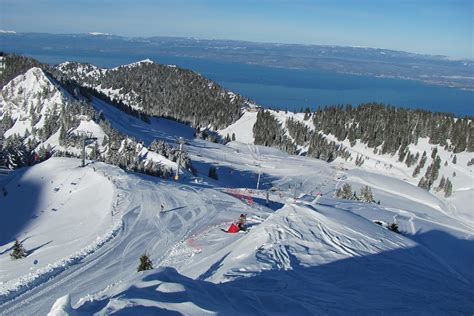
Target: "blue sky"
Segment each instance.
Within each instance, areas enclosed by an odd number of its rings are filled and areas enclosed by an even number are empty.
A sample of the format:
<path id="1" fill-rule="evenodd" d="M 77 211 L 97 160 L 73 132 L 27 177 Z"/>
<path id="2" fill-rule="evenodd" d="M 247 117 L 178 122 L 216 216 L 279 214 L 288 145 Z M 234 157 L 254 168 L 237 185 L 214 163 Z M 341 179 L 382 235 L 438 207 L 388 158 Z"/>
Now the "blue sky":
<path id="1" fill-rule="evenodd" d="M 437 54 L 460 58 L 473 58 L 474 0 L 468 0 L 264 0 L 241 0 L 237 1 L 215 0 L 75 0 L 0 0 L 0 29 L 22 32 L 74 33 L 91 32 L 104 32 L 127 36 L 180 36 L 274 42 L 376 47 L 431 54 Z"/>

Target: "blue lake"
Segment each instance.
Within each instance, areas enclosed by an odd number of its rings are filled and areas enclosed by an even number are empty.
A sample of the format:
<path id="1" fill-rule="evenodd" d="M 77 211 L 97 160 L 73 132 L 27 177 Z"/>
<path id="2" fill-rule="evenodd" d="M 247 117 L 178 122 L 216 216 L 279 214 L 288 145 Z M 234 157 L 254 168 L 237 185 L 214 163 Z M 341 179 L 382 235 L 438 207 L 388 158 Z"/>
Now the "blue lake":
<path id="1" fill-rule="evenodd" d="M 196 58 L 177 57 L 173 56 L 125 55 L 85 54 L 79 56 L 69 55 L 62 55 L 44 51 L 18 52 L 33 57 L 42 62 L 51 63 L 60 63 L 68 60 L 73 61 L 88 62 L 103 67 L 113 67 L 143 59 L 149 58 L 158 63 L 167 64 L 174 64 L 200 73 L 204 76 L 217 82 L 224 87 L 241 94 L 267 107 L 279 109 L 298 110 L 308 107 L 315 109 L 319 106 L 323 107 L 328 105 L 341 104 L 349 104 L 356 105 L 367 102 L 379 102 L 402 107 L 417 108 L 440 112 L 451 112 L 459 116 L 474 115 L 474 92 L 426 84 L 417 81 L 335 73 L 322 71 L 275 68 L 254 65 L 219 62 Z"/>

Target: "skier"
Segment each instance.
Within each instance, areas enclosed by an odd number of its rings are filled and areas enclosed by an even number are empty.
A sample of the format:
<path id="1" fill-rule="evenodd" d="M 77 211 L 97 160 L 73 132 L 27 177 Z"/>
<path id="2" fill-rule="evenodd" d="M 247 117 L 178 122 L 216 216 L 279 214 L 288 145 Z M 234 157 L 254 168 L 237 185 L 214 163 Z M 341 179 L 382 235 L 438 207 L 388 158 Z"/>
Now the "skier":
<path id="1" fill-rule="evenodd" d="M 241 214 L 237 223 L 232 223 L 227 230 L 221 229 L 223 231 L 229 233 L 236 233 L 240 231 L 245 231 L 248 229 L 246 225 L 246 214 Z"/>
<path id="2" fill-rule="evenodd" d="M 238 226 L 239 230 L 245 231 L 246 229 L 247 231 L 246 220 L 246 214 L 241 214 L 239 219 Z"/>
<path id="3" fill-rule="evenodd" d="M 165 210 L 164 209 L 164 203 L 161 203 L 161 211 Z"/>

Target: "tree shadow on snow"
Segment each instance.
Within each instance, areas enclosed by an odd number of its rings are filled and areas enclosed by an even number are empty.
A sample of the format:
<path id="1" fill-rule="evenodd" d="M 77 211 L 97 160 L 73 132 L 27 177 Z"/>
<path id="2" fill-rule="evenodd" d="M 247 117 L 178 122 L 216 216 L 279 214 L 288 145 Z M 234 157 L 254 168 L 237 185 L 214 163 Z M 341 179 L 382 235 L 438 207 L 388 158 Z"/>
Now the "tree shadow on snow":
<path id="1" fill-rule="evenodd" d="M 218 184 L 223 187 L 232 188 L 256 188 L 258 180 L 258 173 L 253 171 L 245 170 L 239 170 L 232 168 L 228 166 L 222 166 L 204 162 L 200 161 L 193 161 L 193 166 L 198 170 L 198 176 L 200 176 L 207 179 L 210 167 L 212 166 L 216 167 L 216 171 L 218 176 Z M 261 173 L 260 180 L 259 189 L 264 190 L 272 187 L 272 182 L 278 179 L 277 178 L 265 173 Z"/>
<path id="2" fill-rule="evenodd" d="M 52 240 L 50 241 L 45 243 L 41 245 L 31 249 L 27 249 L 26 252 L 27 256 L 29 256 L 34 253 L 34 252 L 47 245 L 51 243 L 52 242 L 54 241 Z"/>

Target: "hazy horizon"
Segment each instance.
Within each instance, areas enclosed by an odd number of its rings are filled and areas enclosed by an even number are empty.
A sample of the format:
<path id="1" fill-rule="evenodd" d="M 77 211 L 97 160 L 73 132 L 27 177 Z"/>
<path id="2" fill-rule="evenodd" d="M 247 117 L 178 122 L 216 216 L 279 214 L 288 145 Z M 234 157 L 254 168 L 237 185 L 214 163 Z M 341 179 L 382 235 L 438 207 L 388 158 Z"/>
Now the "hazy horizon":
<path id="1" fill-rule="evenodd" d="M 420 52 L 411 51 L 387 48 L 385 47 L 378 47 L 351 45 L 324 44 L 318 43 L 307 44 L 303 43 L 291 42 L 286 43 L 270 41 L 260 41 L 244 40 L 224 38 L 214 38 L 190 36 L 179 36 L 161 35 L 139 36 L 128 36 L 120 34 L 106 33 L 97 31 L 85 32 L 57 33 L 49 32 L 21 32 L 14 30 L 8 30 L 0 29 L 0 33 L 33 34 L 67 35 L 80 35 L 103 36 L 113 36 L 134 39 L 144 38 L 142 39 L 151 38 L 176 38 L 191 39 L 207 41 L 226 41 L 241 42 L 282 45 L 290 45 L 313 46 L 331 47 L 352 48 L 371 49 L 393 51 L 433 57 L 443 57 L 452 60 L 465 60 L 474 61 L 474 57 L 455 57 L 437 54 L 431 54 Z"/>
<path id="2" fill-rule="evenodd" d="M 157 1 L 143 0 L 134 1 L 120 0 L 91 1 L 85 0 L 70 2 L 55 0 L 34 1 L 30 0 L 0 0 L 0 29 L 22 32 L 33 32 L 57 34 L 68 34 L 98 32 L 127 37 L 147 37 L 158 36 L 247 41 L 269 43 L 379 48 L 428 55 L 439 55 L 459 59 L 473 59 L 474 44 L 472 35 L 474 27 L 473 3 L 467 0 L 431 1 L 385 1 L 365 0 L 357 1 L 343 0 L 336 3 L 331 1 L 287 0 L 245 0 L 237 2 L 210 0 L 181 0 L 177 1 L 161 0 Z"/>

